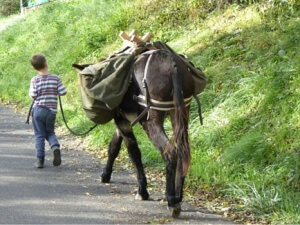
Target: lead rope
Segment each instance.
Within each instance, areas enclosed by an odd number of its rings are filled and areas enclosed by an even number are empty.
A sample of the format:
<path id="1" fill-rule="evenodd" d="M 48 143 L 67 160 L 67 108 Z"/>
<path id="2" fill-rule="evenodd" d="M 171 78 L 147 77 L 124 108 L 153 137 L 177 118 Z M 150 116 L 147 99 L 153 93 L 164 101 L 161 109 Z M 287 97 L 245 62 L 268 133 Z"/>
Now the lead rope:
<path id="1" fill-rule="evenodd" d="M 62 105 L 61 98 L 58 94 L 59 100 L 59 102 L 62 115 L 63 120 L 67 128 L 73 135 L 78 136 L 84 136 L 86 135 L 94 129 L 97 125 L 98 124 L 96 124 L 87 131 L 83 133 L 77 133 L 72 130 L 71 129 L 68 125 L 66 120 L 65 117 Z"/>
<path id="2" fill-rule="evenodd" d="M 66 126 L 71 133 L 76 136 L 82 136 L 86 135 L 91 131 L 98 125 L 96 124 L 87 131 L 81 134 L 75 132 L 70 129 L 67 123 L 65 118 L 63 109 L 61 101 L 61 97 L 59 95 L 59 102 L 62 115 L 63 119 L 64 122 Z M 35 100 L 33 100 L 30 107 L 27 117 L 27 119 L 25 123 L 28 124 L 29 124 L 29 122 L 32 110 Z"/>
<path id="3" fill-rule="evenodd" d="M 27 119 L 25 123 L 28 124 L 29 124 L 30 117 L 31 113 L 35 100 L 34 98 L 33 100 L 30 107 L 27 117 Z"/>

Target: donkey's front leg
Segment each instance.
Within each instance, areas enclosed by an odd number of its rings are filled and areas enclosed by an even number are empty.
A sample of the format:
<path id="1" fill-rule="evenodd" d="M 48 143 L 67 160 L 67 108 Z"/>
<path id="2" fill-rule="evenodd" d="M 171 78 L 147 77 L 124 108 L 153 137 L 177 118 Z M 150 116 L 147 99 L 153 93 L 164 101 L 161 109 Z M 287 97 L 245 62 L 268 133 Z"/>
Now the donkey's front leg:
<path id="1" fill-rule="evenodd" d="M 148 200 L 149 198 L 149 194 L 147 190 L 147 180 L 144 172 L 144 168 L 142 163 L 142 159 L 141 152 L 138 146 L 137 141 L 133 133 L 132 128 L 130 122 L 124 119 L 120 118 L 115 120 L 116 123 L 121 133 L 128 151 L 130 158 L 136 169 L 137 174 L 137 178 L 139 185 L 138 193 L 137 194 L 136 199 L 144 200 Z"/>
<path id="2" fill-rule="evenodd" d="M 108 149 L 108 158 L 107 163 L 105 167 L 101 176 L 102 179 L 100 180 L 104 183 L 109 183 L 111 178 L 112 171 L 114 162 L 119 153 L 121 145 L 123 139 L 119 130 L 116 130 L 116 131 L 111 142 L 110 143 Z"/>

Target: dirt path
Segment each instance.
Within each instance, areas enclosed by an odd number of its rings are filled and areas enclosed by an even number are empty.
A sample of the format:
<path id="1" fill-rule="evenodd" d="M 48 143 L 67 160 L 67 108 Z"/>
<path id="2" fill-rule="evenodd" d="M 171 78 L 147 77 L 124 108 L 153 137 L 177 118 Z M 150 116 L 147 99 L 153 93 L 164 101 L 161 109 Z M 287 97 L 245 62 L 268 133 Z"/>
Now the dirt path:
<path id="1" fill-rule="evenodd" d="M 5 224 L 119 224 L 147 224 L 152 223 L 187 224 L 234 224 L 218 216 L 206 213 L 183 202 L 183 211 L 180 219 L 175 220 L 171 218 L 165 202 L 161 201 L 162 197 L 161 193 L 150 193 L 152 200 L 148 201 L 140 201 L 134 200 L 135 191 L 137 187 L 135 176 L 132 171 L 118 171 L 113 174 L 112 183 L 107 185 L 100 182 L 101 162 L 82 150 L 72 138 L 59 137 L 63 147 L 62 157 L 63 161 L 61 166 L 57 167 L 52 166 L 52 155 L 50 151 L 46 152 L 45 169 L 37 169 L 33 167 L 35 156 L 32 126 L 24 124 L 26 116 L 16 113 L 11 109 L 1 106 L 0 107 L 0 223 Z"/>

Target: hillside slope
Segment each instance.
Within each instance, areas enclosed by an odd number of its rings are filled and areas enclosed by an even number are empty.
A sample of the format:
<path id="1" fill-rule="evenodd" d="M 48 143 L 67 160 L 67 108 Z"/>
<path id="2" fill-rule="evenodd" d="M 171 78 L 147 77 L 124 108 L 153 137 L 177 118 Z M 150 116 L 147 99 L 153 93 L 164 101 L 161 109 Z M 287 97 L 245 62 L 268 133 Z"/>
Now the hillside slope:
<path id="1" fill-rule="evenodd" d="M 155 35 L 155 40 L 165 41 L 178 52 L 186 54 L 195 65 L 202 68 L 209 80 L 207 88 L 200 96 L 204 118 L 204 126 L 200 126 L 195 103 L 193 101 L 190 122 L 190 137 L 193 154 L 193 160 L 186 187 L 196 196 L 201 195 L 194 199 L 195 203 L 243 220 L 290 223 L 300 223 L 300 103 L 300 78 L 299 74 L 300 50 L 300 17 L 299 6 L 293 1 L 271 1 L 267 4 L 258 3 L 250 5 L 209 5 L 196 0 L 177 1 L 97 1 L 87 0 L 83 2 L 75 1 L 62 2 L 57 1 L 27 15 L 11 25 L 7 24 L 0 32 L 0 102 L 17 103 L 20 108 L 28 108 L 31 100 L 27 95 L 30 79 L 35 74 L 29 63 L 30 56 L 39 51 L 47 55 L 51 71 L 61 76 L 68 89 L 68 95 L 62 100 L 71 126 L 84 130 L 91 125 L 82 112 L 77 79 L 77 72 L 70 67 L 73 62 L 88 63 L 95 62 L 122 46 L 117 34 L 122 30 L 129 31 L 136 28 L 141 34 L 150 31 Z M 135 127 L 147 167 L 162 167 L 160 156 L 141 132 L 141 127 Z M 103 126 L 87 137 L 91 144 L 100 148 L 107 145 L 114 129 L 109 123 Z M 58 123 L 62 124 L 60 116 Z M 166 124 L 167 130 L 171 124 Z"/>

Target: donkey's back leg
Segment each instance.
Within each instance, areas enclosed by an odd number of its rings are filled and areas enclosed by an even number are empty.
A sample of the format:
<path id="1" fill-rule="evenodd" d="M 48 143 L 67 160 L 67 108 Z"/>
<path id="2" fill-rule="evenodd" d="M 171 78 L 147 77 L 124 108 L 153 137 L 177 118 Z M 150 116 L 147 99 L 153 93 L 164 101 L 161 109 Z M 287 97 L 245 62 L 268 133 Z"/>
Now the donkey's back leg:
<path id="1" fill-rule="evenodd" d="M 166 113 L 152 110 L 150 116 L 150 120 L 146 121 L 142 121 L 141 123 L 149 138 L 156 148 L 158 148 L 162 156 L 166 163 L 166 198 L 168 202 L 168 207 L 171 209 L 173 217 L 178 217 L 181 211 L 181 207 L 180 205 L 182 198 L 178 195 L 175 184 L 176 178 L 177 158 L 176 149 L 172 143 L 169 140 L 166 134 L 163 125 L 163 121 Z"/>
<path id="2" fill-rule="evenodd" d="M 108 150 L 108 156 L 107 163 L 103 170 L 103 172 L 101 176 L 101 180 L 103 183 L 107 183 L 110 182 L 114 162 L 119 153 L 121 146 L 121 145 L 123 138 L 119 130 L 117 129 L 114 135 L 112 140 L 109 145 Z"/>
<path id="3" fill-rule="evenodd" d="M 147 190 L 147 180 L 144 172 L 144 168 L 142 163 L 141 152 L 138 146 L 137 141 L 133 133 L 132 128 L 130 122 L 122 118 L 119 118 L 115 119 L 116 124 L 124 140 L 124 142 L 127 148 L 130 158 L 136 169 L 137 174 L 137 178 L 139 186 L 138 192 L 136 198 L 139 199 L 144 200 L 148 200 L 149 198 L 149 194 Z"/>

